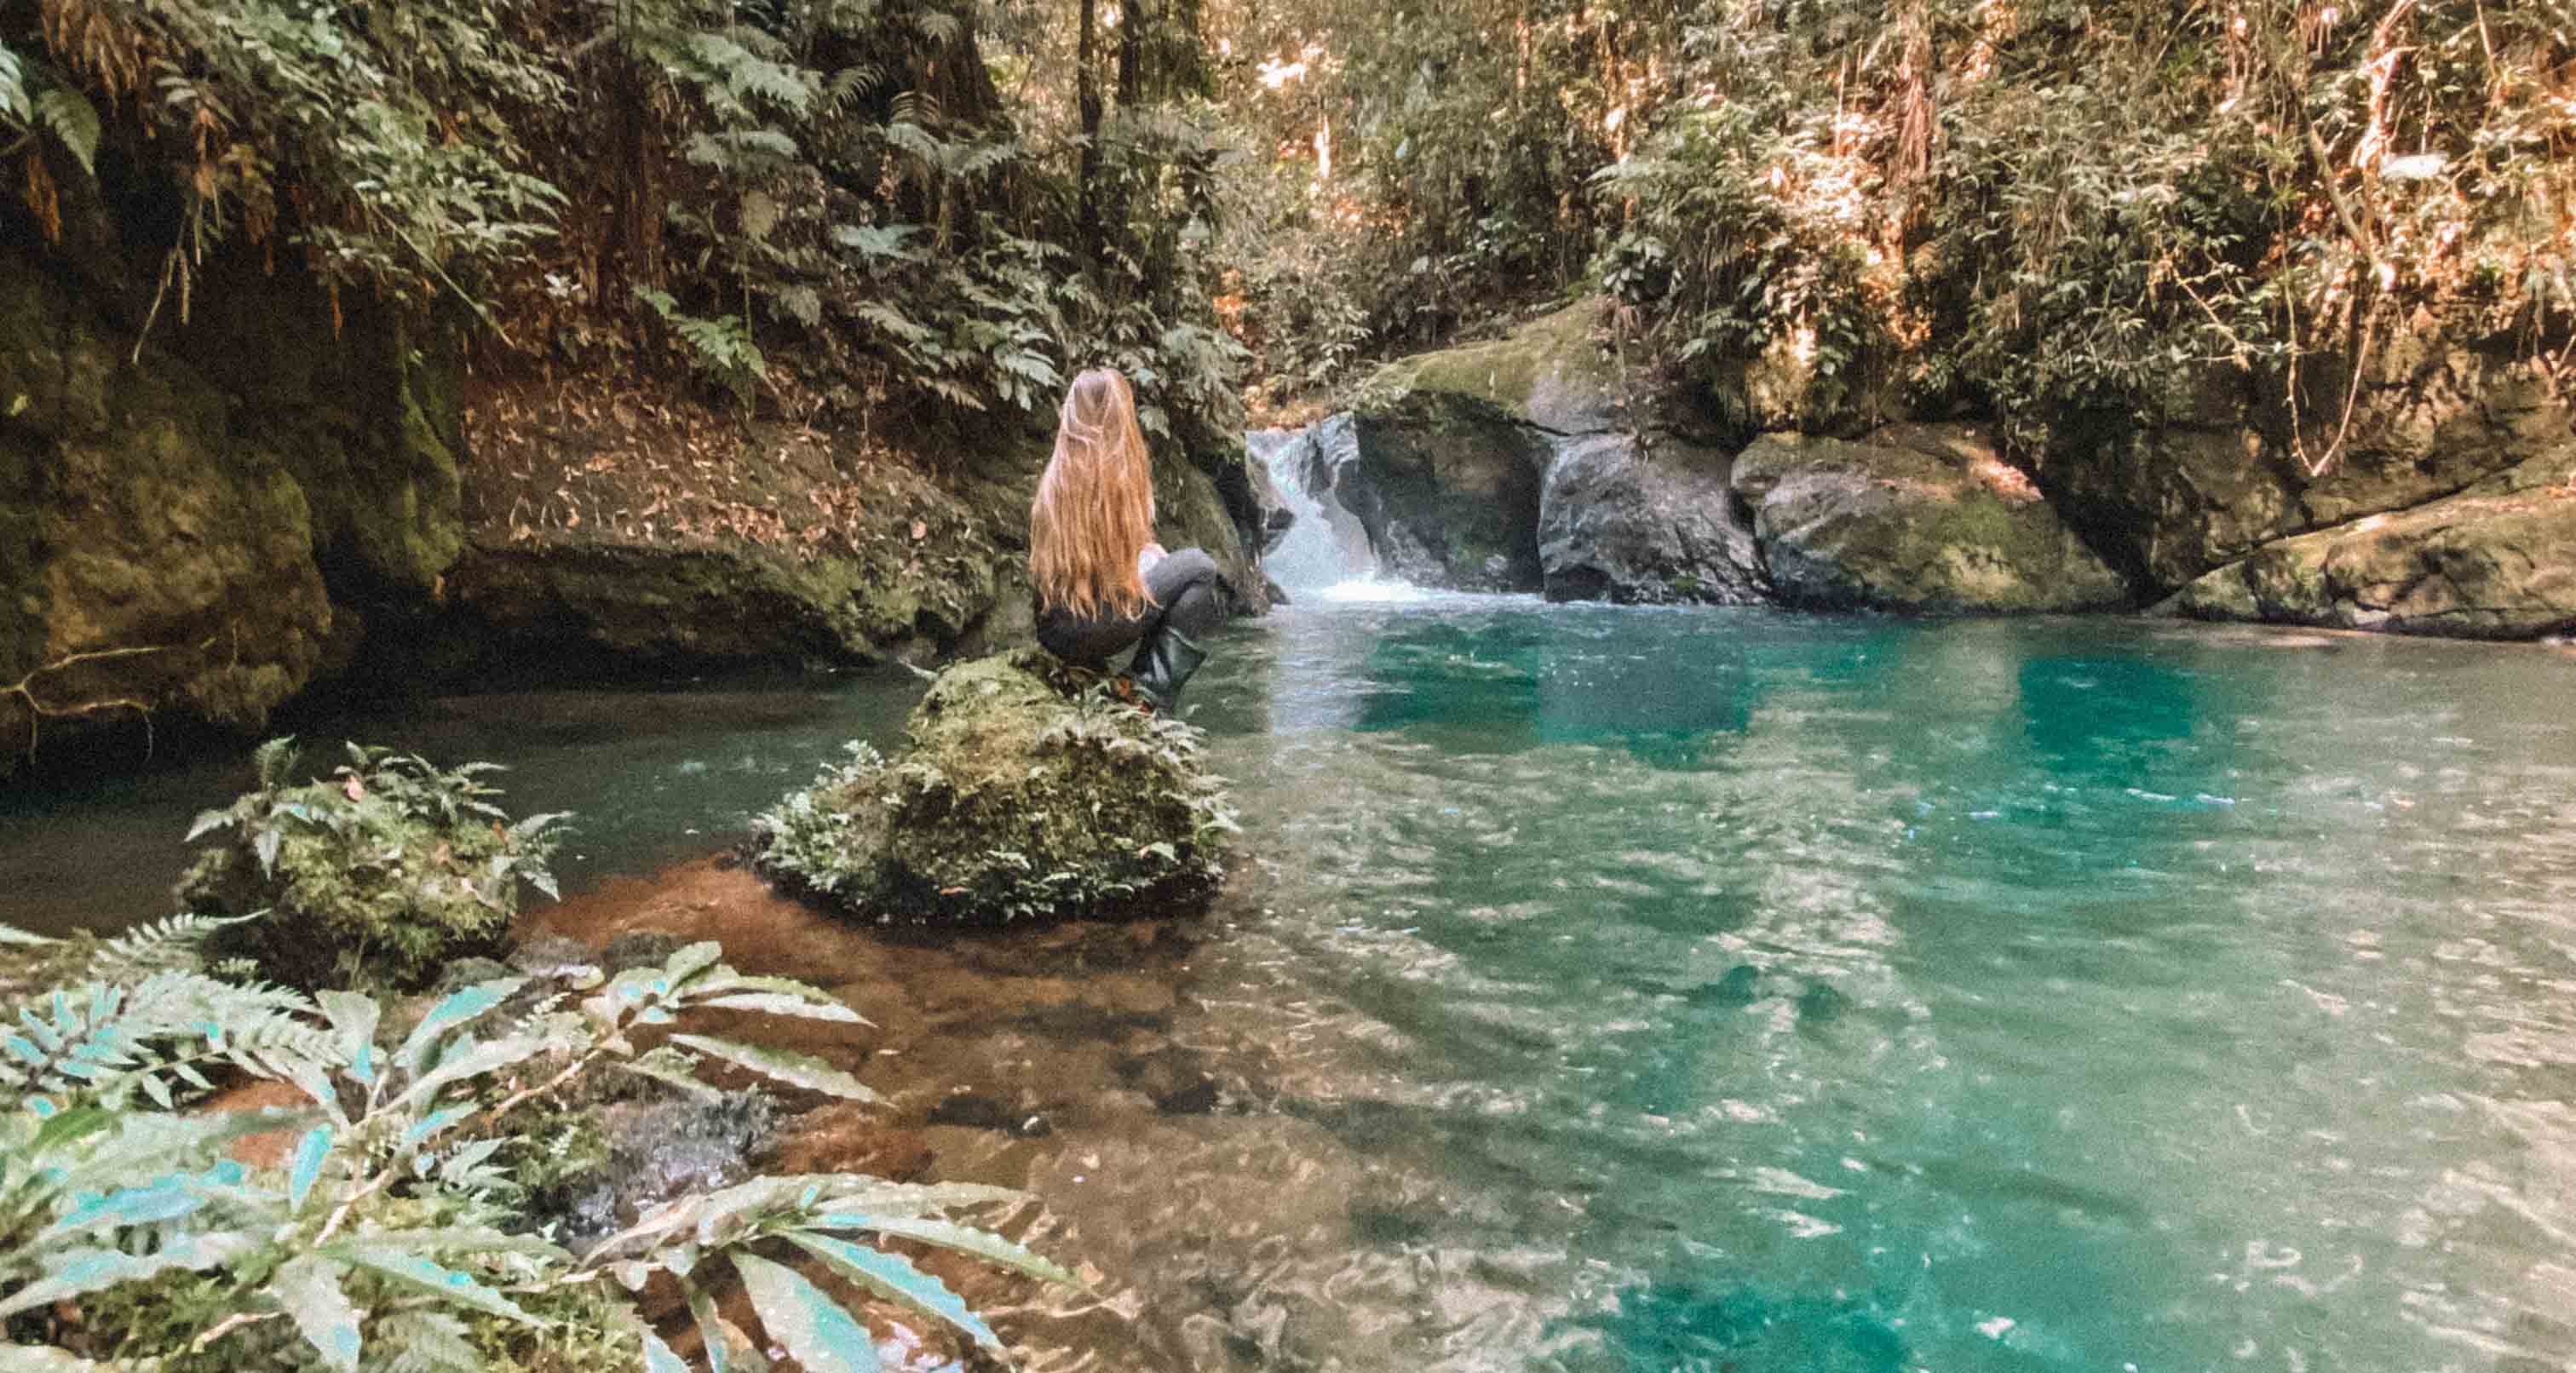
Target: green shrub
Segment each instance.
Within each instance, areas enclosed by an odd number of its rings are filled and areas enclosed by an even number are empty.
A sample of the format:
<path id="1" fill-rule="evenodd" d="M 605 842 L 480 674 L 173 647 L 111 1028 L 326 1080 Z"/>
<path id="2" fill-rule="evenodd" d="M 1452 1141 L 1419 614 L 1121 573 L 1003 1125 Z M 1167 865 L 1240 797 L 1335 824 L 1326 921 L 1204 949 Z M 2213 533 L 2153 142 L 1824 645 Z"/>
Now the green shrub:
<path id="1" fill-rule="evenodd" d="M 1219 880 L 1223 839 L 1238 828 L 1220 780 L 1203 770 L 1200 733 L 1180 720 L 1145 713 L 1118 699 L 1104 683 L 1078 683 L 1044 654 L 1026 650 L 952 667 L 933 686 L 909 721 L 909 752 L 894 762 L 853 744 L 849 763 L 832 767 L 755 821 L 763 872 L 878 921 L 995 923 L 1038 918 L 1168 912 L 1203 904 Z"/>
<path id="2" fill-rule="evenodd" d="M 676 1286 L 712 1352 L 727 1347 L 714 1302 L 729 1266 L 768 1337 L 815 1371 L 875 1367 L 867 1328 L 783 1260 L 791 1257 L 963 1333 L 996 1354 L 1000 1340 L 942 1283 L 873 1243 L 894 1237 L 959 1250 L 1053 1282 L 1072 1276 L 1029 1250 L 940 1214 L 1017 1195 L 981 1186 L 900 1184 L 852 1174 L 760 1178 L 669 1202 L 574 1254 L 532 1223 L 505 1147 L 592 1073 L 616 1065 L 690 1086 L 706 1061 L 835 1097 L 875 1100 L 861 1083 L 817 1059 L 684 1032 L 639 1053 L 635 1033 L 703 1007 L 859 1023 L 849 1007 L 797 982 L 738 974 L 706 943 L 609 978 L 592 969 L 484 982 L 442 998 L 405 1030 L 364 994 L 237 985 L 176 965 L 134 981 L 94 978 L 12 1003 L 16 1024 L 0 1046 L 0 1316 L 9 1324 L 0 1367 L 230 1369 L 416 1370 L 686 1368 L 637 1314 L 630 1294 L 657 1280 Z M 256 1112 L 186 1110 L 220 1072 L 293 1085 L 305 1104 Z M 285 1130 L 298 1139 L 283 1169 L 249 1168 L 225 1147 L 247 1133 Z"/>
<path id="3" fill-rule="evenodd" d="M 514 822 L 491 801 L 500 791 L 480 779 L 499 766 L 480 762 L 444 770 L 418 757 L 352 744 L 332 780 L 290 784 L 298 757 L 289 739 L 265 743 L 257 753 L 259 787 L 226 809 L 201 813 L 187 837 L 220 836 L 182 877 L 177 898 L 189 910 L 236 917 L 267 911 L 268 918 L 235 924 L 218 941 L 226 950 L 255 960 L 265 975 L 294 986 L 363 985 L 410 989 L 427 983 L 447 961 L 503 948 L 518 906 L 521 881 L 552 897 L 557 890 L 545 863 L 561 838 L 561 814 L 540 814 Z"/>

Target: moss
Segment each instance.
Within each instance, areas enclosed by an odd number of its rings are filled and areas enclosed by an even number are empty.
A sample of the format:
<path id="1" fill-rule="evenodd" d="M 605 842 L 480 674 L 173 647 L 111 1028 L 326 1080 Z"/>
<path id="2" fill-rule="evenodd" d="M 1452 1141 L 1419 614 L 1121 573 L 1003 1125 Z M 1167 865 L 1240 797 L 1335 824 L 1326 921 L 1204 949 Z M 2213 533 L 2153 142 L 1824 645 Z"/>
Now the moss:
<path id="1" fill-rule="evenodd" d="M 871 919 L 949 923 L 991 923 L 1051 917 L 1173 913 L 1203 906 L 1219 880 L 1223 838 L 1234 826 L 1219 782 L 1200 767 L 1196 732 L 1176 721 L 1148 716 L 1034 649 L 959 664 L 942 673 L 910 718 L 907 754 L 891 763 L 864 749 L 760 819 L 763 871 Z"/>
<path id="2" fill-rule="evenodd" d="M 505 950 L 523 879 L 551 889 L 544 861 L 555 845 L 554 817 L 533 817 L 514 826 L 486 799 L 498 793 L 473 779 L 478 767 L 443 772 L 422 760 L 353 747 L 356 762 L 328 781 L 283 785 L 294 758 L 282 740 L 260 750 L 264 785 L 224 811 L 201 816 L 197 828 L 217 837 L 184 874 L 174 892 L 183 909 L 214 915 L 267 915 L 226 929 L 217 943 L 226 954 L 250 957 L 271 980 L 304 988 L 351 986 L 415 989 L 431 983 L 451 962 Z"/>
<path id="3" fill-rule="evenodd" d="M 1521 326 L 1506 338 L 1419 354 L 1387 365 L 1364 385 L 1353 407 L 1362 414 L 1388 414 L 1423 393 L 1477 400 L 1514 421 L 1567 432 L 1599 426 L 1581 417 L 1618 392 L 1618 370 L 1594 340 L 1601 323 L 1601 301 L 1589 298 Z"/>

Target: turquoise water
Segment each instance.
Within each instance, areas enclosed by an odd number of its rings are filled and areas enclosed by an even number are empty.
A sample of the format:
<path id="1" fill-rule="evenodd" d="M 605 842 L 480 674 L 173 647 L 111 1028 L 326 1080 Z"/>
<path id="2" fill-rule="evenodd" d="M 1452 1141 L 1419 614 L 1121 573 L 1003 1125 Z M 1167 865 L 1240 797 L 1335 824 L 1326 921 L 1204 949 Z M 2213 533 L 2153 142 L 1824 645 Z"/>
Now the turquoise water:
<path id="1" fill-rule="evenodd" d="M 1138 1134 L 995 1141 L 993 1160 L 1071 1215 L 1075 1249 L 1127 1256 L 1116 1280 L 1175 1368 L 1580 1370 L 2549 1370 L 2576 1359 L 2576 660 L 2551 650 L 2204 628 L 2116 620 L 1938 624 L 1596 607 L 1358 588 L 1229 633 L 1190 696 L 1246 811 L 1245 869 L 1201 934 L 1171 1034 L 1226 1084 L 1222 1110 Z M 391 742 L 512 762 L 515 804 L 582 811 L 574 880 L 701 853 L 853 735 L 889 742 L 916 687 L 902 678 L 819 688 L 461 698 L 350 728 Z M 177 831 L 244 780 L 224 763 L 0 815 L 0 919 L 39 924 L 150 906 L 178 867 Z"/>
<path id="2" fill-rule="evenodd" d="M 1927 624 L 1439 599 L 1297 609 L 1235 655 L 1203 699 L 1265 857 L 1242 960 L 1297 1017 L 1287 1102 L 1429 1197 L 1392 1228 L 1404 1249 L 1525 1274 L 1525 1310 L 1420 1324 L 1404 1358 L 1421 1366 L 1667 1369 L 2558 1369 L 2576 1356 L 2576 664 L 2549 651 L 2097 621 Z"/>

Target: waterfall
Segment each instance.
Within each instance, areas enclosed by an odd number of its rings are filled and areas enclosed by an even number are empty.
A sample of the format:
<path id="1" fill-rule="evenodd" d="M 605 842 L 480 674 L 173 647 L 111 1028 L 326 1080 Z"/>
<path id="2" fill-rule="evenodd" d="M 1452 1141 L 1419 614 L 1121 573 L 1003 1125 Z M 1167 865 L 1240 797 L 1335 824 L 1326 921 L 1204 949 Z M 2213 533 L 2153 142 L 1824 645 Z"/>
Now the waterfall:
<path id="1" fill-rule="evenodd" d="M 1272 579 L 1298 599 L 1354 599 L 1394 590 L 1401 584 L 1379 583 L 1375 559 L 1359 521 L 1327 493 L 1309 492 L 1306 480 L 1313 464 L 1315 441 L 1312 429 L 1299 431 L 1265 430 L 1246 435 L 1253 455 L 1264 463 L 1275 487 L 1296 517 L 1279 544 L 1264 556 L 1263 566 Z"/>

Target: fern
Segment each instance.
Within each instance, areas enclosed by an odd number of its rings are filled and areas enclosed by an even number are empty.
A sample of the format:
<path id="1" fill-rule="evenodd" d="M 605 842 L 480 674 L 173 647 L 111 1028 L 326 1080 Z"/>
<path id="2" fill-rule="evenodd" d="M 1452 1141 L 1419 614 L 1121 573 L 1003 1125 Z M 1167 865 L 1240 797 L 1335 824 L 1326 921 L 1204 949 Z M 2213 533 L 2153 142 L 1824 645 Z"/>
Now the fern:
<path id="1" fill-rule="evenodd" d="M 219 917 L 190 913 L 183 913 L 138 926 L 121 935 L 100 943 L 89 959 L 85 975 L 114 983 L 162 972 L 204 972 L 207 968 L 205 945 L 220 930 L 256 917 Z"/>
<path id="2" fill-rule="evenodd" d="M 801 1280 L 745 1250 L 783 1241 L 865 1288 L 1000 1350 L 991 1330 L 936 1279 L 870 1241 L 901 1240 L 953 1249 L 1048 1281 L 1072 1283 L 1071 1273 L 1001 1236 L 945 1219 L 947 1210 L 1016 1199 L 996 1188 L 892 1183 L 858 1174 L 767 1178 L 672 1202 L 578 1256 L 531 1234 L 513 1208 L 523 1190 L 495 1162 L 521 1106 L 570 1087 L 591 1067 L 618 1060 L 687 1079 L 707 1059 L 816 1092 L 864 1101 L 874 1096 L 849 1076 L 804 1057 L 694 1034 L 638 1056 L 632 1033 L 700 1008 L 864 1024 L 847 1006 L 801 983 L 736 972 L 710 943 L 603 982 L 594 970 L 568 968 L 549 986 L 515 977 L 469 987 L 437 1002 L 395 1043 L 379 1033 L 382 1011 L 367 996 L 228 986 L 189 972 L 163 972 L 129 986 L 90 982 L 17 1007 L 18 1033 L 0 1039 L 11 1083 L 56 1093 L 0 1115 L 0 1299 L 0 1318 L 41 1309 L 105 1314 L 121 1306 L 86 1300 L 198 1272 L 259 1276 L 201 1288 L 203 1329 L 184 1332 L 187 1355 L 208 1351 L 229 1366 L 318 1365 L 352 1373 L 445 1373 L 486 1368 L 495 1330 L 574 1329 L 602 1346 L 644 1344 L 652 1367 L 681 1366 L 642 1326 L 628 1295 L 659 1273 L 678 1283 L 713 1352 L 726 1340 L 703 1285 L 719 1264 L 733 1262 L 771 1341 L 799 1351 L 812 1367 L 873 1366 L 866 1328 Z M 141 1109 L 125 1088 L 170 1071 L 197 1079 L 174 1045 L 194 1040 L 195 1063 L 219 1058 L 247 1076 L 290 1082 L 311 1102 L 303 1112 L 261 1115 Z M 255 1173 L 222 1153 L 237 1134 L 283 1127 L 302 1132 L 282 1170 Z M 0 1348 L 0 1371 L 39 1364 Z M 120 1349 L 148 1360 L 169 1349 Z"/>

